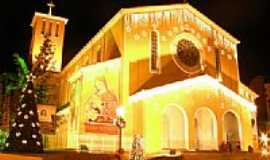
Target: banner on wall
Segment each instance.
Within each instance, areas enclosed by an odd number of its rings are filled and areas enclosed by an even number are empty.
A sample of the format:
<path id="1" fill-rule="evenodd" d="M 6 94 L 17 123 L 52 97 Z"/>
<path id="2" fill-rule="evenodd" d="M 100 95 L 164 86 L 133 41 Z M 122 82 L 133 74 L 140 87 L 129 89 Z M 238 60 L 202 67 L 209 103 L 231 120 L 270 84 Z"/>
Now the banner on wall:
<path id="1" fill-rule="evenodd" d="M 87 105 L 87 115 L 88 119 L 85 123 L 85 130 L 86 132 L 97 133 L 109 134 L 114 135 L 119 134 L 118 132 L 118 128 L 114 125 L 114 121 L 116 117 L 116 108 L 118 107 L 119 103 L 117 97 L 114 93 L 109 87 L 107 82 L 104 76 L 100 76 L 102 77 L 97 77 L 94 81 L 94 91 L 92 95 L 90 97 L 89 101 Z"/>

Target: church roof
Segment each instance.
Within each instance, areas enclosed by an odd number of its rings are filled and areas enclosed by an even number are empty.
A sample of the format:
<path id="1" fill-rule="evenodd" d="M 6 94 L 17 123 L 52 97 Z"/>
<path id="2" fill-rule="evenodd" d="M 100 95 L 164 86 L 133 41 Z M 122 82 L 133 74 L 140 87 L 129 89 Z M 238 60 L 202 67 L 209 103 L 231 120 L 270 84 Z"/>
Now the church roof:
<path id="1" fill-rule="evenodd" d="M 240 41 L 227 32 L 211 20 L 189 4 L 184 4 L 180 3 L 182 4 L 159 5 L 151 6 L 144 6 L 128 8 L 123 8 L 114 15 L 112 19 L 107 22 L 87 44 L 82 48 L 79 52 L 66 66 L 63 71 L 65 72 L 70 66 L 78 60 L 80 59 L 80 58 L 84 53 L 86 51 L 96 43 L 108 30 L 124 16 L 128 14 L 137 14 L 150 12 L 167 11 L 171 11 L 179 9 L 185 9 L 189 11 L 194 15 L 197 17 L 206 24 L 208 25 L 219 33 L 227 39 L 232 43 L 234 44 L 238 44 L 241 42 Z"/>
<path id="2" fill-rule="evenodd" d="M 209 85 L 208 87 L 212 87 L 220 89 L 224 94 L 226 96 L 230 97 L 232 100 L 241 104 L 245 107 L 252 111 L 256 111 L 256 107 L 257 108 L 253 100 L 243 97 L 236 92 L 235 92 L 218 82 L 217 80 L 210 76 L 206 75 L 202 75 L 191 79 L 187 79 L 183 81 L 178 81 L 153 88 L 144 90 L 142 90 L 134 94 L 129 97 L 129 102 L 131 103 L 135 103 L 139 101 L 153 96 L 160 95 L 173 91 L 177 91 L 191 86 L 194 87 L 194 86 Z"/>

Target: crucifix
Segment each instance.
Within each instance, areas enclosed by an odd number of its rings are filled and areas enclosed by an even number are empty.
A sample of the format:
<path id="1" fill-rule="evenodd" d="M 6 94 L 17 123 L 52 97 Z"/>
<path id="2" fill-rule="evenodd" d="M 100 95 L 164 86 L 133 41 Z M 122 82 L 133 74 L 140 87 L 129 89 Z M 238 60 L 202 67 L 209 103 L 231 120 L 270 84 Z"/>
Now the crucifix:
<path id="1" fill-rule="evenodd" d="M 52 0 L 48 3 L 47 4 L 48 8 L 49 6 L 49 10 L 48 14 L 51 15 L 52 15 L 52 8 L 56 7 L 55 6 Z"/>

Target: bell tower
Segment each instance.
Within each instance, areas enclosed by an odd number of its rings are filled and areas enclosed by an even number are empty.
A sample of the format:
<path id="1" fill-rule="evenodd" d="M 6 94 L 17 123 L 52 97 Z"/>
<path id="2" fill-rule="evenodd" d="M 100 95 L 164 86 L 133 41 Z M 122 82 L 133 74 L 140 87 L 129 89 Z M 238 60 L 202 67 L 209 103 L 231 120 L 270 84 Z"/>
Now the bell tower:
<path id="1" fill-rule="evenodd" d="M 40 48 L 44 40 L 45 34 L 46 36 L 47 34 L 52 42 L 54 51 L 54 56 L 50 65 L 51 65 L 50 70 L 48 71 L 57 72 L 61 72 L 62 64 L 62 54 L 64 38 L 65 28 L 66 23 L 67 25 L 68 19 L 61 17 L 52 15 L 52 10 L 55 5 L 51 2 L 47 4 L 49 8 L 48 14 L 41 13 L 39 12 L 35 12 L 31 25 L 32 29 L 32 38 L 30 48 L 30 53 L 31 63 L 34 64 L 36 59 L 35 58 L 40 52 Z"/>

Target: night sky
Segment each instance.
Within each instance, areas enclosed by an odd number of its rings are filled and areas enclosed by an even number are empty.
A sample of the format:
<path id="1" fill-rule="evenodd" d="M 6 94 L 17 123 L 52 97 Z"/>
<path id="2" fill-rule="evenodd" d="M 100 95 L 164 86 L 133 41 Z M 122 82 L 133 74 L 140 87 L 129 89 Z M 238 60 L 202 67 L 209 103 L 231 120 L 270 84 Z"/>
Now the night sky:
<path id="1" fill-rule="evenodd" d="M 241 80 L 247 85 L 255 76 L 260 75 L 270 76 L 270 54 L 269 50 L 270 42 L 270 29 L 269 20 L 270 4 L 269 0 L 190 0 L 188 2 L 242 42 L 238 47 L 239 61 Z M 165 4 L 180 3 L 182 0 L 75 0 L 55 0 L 56 8 L 52 11 L 56 15 L 66 17 L 69 21 L 66 27 L 66 31 L 63 56 L 64 65 L 68 63 L 69 61 L 97 32 L 119 9 L 126 7 L 133 7 L 137 6 Z M 30 44 L 31 36 L 31 29 L 30 24 L 35 11 L 43 12 L 47 13 L 48 11 L 45 0 L 10 0 L 1 2 L 0 17 L 0 72 L 13 71 L 14 67 L 12 60 L 12 53 L 17 52 L 26 58 Z"/>

